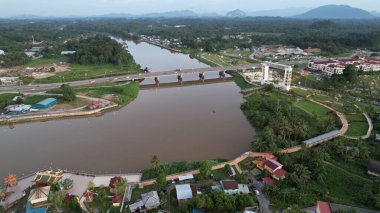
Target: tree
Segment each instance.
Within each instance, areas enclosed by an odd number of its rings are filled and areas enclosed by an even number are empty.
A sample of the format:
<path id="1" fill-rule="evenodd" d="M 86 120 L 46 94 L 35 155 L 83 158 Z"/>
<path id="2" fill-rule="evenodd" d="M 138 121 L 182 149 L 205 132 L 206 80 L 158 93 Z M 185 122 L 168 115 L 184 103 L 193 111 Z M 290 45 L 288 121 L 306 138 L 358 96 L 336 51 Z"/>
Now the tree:
<path id="1" fill-rule="evenodd" d="M 95 187 L 95 185 L 93 181 L 89 181 L 87 185 L 87 189 L 89 190 L 93 190 Z"/>
<path id="2" fill-rule="evenodd" d="M 346 80 L 352 83 L 355 83 L 357 80 L 357 70 L 355 66 L 351 64 L 347 66 L 343 71 L 343 76 L 345 79 Z"/>
<path id="3" fill-rule="evenodd" d="M 107 211 L 112 204 L 112 203 L 109 197 L 108 196 L 107 192 L 103 189 L 96 195 L 94 199 L 94 203 L 95 207 L 99 208 L 101 211 L 102 212 L 107 212 Z"/>
<path id="4" fill-rule="evenodd" d="M 196 196 L 193 200 L 193 206 L 194 206 L 199 209 L 201 209 L 205 207 L 206 203 L 205 197 L 201 195 Z"/>
<path id="5" fill-rule="evenodd" d="M 165 189 L 167 185 L 166 175 L 167 176 L 165 173 L 161 172 L 157 177 L 156 180 L 156 184 L 155 184 L 158 191 L 161 191 Z"/>
<path id="6" fill-rule="evenodd" d="M 210 162 L 209 161 L 205 161 L 203 162 L 202 162 L 199 170 L 200 174 L 200 178 L 204 180 L 208 179 L 210 177 L 211 173 L 211 169 L 212 167 Z"/>
<path id="7" fill-rule="evenodd" d="M 50 201 L 57 207 L 55 208 L 59 208 L 59 209 L 63 208 L 63 204 L 66 193 L 65 191 L 59 191 L 55 192 L 52 192 L 50 196 Z"/>
<path id="8" fill-rule="evenodd" d="M 128 183 L 127 179 L 123 178 L 122 179 L 116 182 L 115 190 L 115 194 L 123 195 L 128 185 Z"/>
<path id="9" fill-rule="evenodd" d="M 157 170 L 160 164 L 160 160 L 158 156 L 156 155 L 154 155 L 151 160 L 150 162 L 155 170 Z"/>
<path id="10" fill-rule="evenodd" d="M 63 99 L 66 101 L 72 101 L 76 99 L 75 91 L 72 88 L 72 87 L 67 84 L 62 84 L 60 88 L 61 92 L 62 90 Z"/>

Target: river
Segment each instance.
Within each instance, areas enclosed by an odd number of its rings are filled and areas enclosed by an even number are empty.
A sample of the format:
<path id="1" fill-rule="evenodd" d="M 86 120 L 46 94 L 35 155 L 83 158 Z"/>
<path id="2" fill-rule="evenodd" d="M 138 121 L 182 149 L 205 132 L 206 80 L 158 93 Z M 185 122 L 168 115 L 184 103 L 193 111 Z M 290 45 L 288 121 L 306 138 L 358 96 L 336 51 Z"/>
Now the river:
<path id="1" fill-rule="evenodd" d="M 254 137 L 254 131 L 240 109 L 243 98 L 238 87 L 232 81 L 223 83 L 160 89 L 142 90 L 135 101 L 120 110 L 108 113 L 103 116 L 30 123 L 18 124 L 12 129 L 6 126 L 0 127 L 0 178 L 10 173 L 15 173 L 21 176 L 35 171 L 39 169 L 51 167 L 95 173 L 137 172 L 150 166 L 150 160 L 153 155 L 158 155 L 163 162 L 190 160 L 194 161 L 217 158 L 233 158 L 248 150 Z M 208 66 L 181 54 L 175 54 L 155 46 L 144 43 L 134 44 L 128 42 L 129 48 L 136 61 L 144 67 L 147 66 L 153 70 L 202 67 Z"/>

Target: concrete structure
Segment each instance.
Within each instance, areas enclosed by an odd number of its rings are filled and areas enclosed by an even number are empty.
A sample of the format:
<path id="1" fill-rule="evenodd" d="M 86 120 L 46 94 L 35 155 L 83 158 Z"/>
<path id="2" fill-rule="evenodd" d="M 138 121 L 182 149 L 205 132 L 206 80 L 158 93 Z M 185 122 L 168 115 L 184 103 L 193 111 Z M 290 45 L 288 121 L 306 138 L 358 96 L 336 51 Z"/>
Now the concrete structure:
<path id="1" fill-rule="evenodd" d="M 188 174 L 178 177 L 178 179 L 181 183 L 188 182 L 192 182 L 194 181 L 194 177 L 193 174 Z"/>
<path id="2" fill-rule="evenodd" d="M 0 77 L 0 85 L 5 86 L 13 86 L 17 85 L 20 81 L 19 77 Z"/>
<path id="3" fill-rule="evenodd" d="M 177 200 L 180 201 L 184 201 L 189 200 L 193 198 L 192 190 L 190 186 L 190 184 L 183 184 L 181 185 L 177 185 L 175 186 L 177 195 Z"/>
<path id="4" fill-rule="evenodd" d="M 277 63 L 268 62 L 264 62 L 263 64 L 262 62 L 262 69 L 263 75 L 262 84 L 266 84 L 269 78 L 269 70 L 270 66 L 272 68 L 283 70 L 285 71 L 283 78 L 283 82 L 280 83 L 280 87 L 284 89 L 285 90 L 289 91 L 291 87 L 291 83 L 292 75 L 293 68 L 291 66 L 279 64 Z"/>
<path id="5" fill-rule="evenodd" d="M 56 105 L 57 103 L 57 99 L 53 98 L 49 98 L 45 99 L 32 106 L 33 109 L 44 110 L 42 109 L 47 109 L 51 107 Z"/>

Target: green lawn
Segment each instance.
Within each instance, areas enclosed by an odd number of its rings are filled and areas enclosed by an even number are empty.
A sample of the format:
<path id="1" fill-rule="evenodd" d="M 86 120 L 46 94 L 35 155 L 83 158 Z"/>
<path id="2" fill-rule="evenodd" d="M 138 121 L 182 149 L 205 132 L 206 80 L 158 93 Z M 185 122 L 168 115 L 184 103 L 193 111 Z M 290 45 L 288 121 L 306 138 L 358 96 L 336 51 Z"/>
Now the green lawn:
<path id="1" fill-rule="evenodd" d="M 228 74 L 232 76 L 233 76 L 235 82 L 241 89 L 245 89 L 252 88 L 253 86 L 245 81 L 243 77 L 239 74 L 235 72 L 231 71 L 227 71 Z"/>
<path id="2" fill-rule="evenodd" d="M 33 60 L 23 66 L 26 67 L 33 67 L 47 65 L 54 64 L 52 63 L 67 62 L 68 60 L 68 58 L 64 57 L 60 57 L 56 58 L 41 58 Z"/>
<path id="3" fill-rule="evenodd" d="M 310 101 L 306 100 L 302 100 L 295 103 L 295 106 L 301 109 L 309 114 L 314 115 L 314 114 L 318 116 L 318 117 L 322 117 L 326 115 L 329 111 L 329 110 L 324 107 Z"/>
<path id="4" fill-rule="evenodd" d="M 312 93 L 306 90 L 297 88 L 293 88 L 295 89 L 291 89 L 291 93 L 293 93 L 295 95 L 303 97 L 306 97 L 312 94 Z"/>
<path id="5" fill-rule="evenodd" d="M 54 76 L 43 79 L 34 80 L 35 82 L 40 84 L 49 83 L 66 82 L 83 80 L 87 79 L 91 79 L 110 76 L 122 75 L 129 74 L 138 73 L 139 71 L 138 67 L 134 66 L 131 67 L 126 65 L 115 65 L 111 64 L 95 65 L 86 65 L 72 64 L 69 71 L 61 72 L 58 73 Z"/>
<path id="6" fill-rule="evenodd" d="M 368 130 L 368 124 L 366 118 L 361 114 L 346 114 L 346 116 L 349 122 L 349 128 L 347 133 L 346 134 L 346 135 L 351 136 L 362 136 L 366 134 Z"/>
<path id="7" fill-rule="evenodd" d="M 132 101 L 137 97 L 139 90 L 139 83 L 137 82 L 133 82 L 133 83 L 121 85 L 117 84 L 114 86 L 97 87 L 85 88 L 75 88 L 74 90 L 78 93 L 84 93 L 89 96 L 98 98 L 102 98 L 104 95 L 108 95 L 110 94 L 114 95 L 115 99 L 115 101 L 119 104 L 123 106 L 126 105 Z"/>

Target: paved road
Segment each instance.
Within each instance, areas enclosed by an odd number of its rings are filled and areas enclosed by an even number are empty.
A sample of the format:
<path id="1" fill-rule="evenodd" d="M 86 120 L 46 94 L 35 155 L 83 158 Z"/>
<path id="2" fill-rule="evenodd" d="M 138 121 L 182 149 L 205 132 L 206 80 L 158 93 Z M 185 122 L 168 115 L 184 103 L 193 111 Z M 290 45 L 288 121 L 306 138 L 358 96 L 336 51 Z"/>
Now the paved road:
<path id="1" fill-rule="evenodd" d="M 269 208 L 270 201 L 269 200 L 262 191 L 264 187 L 263 183 L 259 181 L 255 178 L 253 174 L 249 173 L 248 176 L 252 178 L 253 182 L 253 185 L 255 189 L 259 191 L 259 195 L 257 197 L 260 207 L 260 212 L 263 213 L 271 213 L 270 209 Z"/>
<path id="2" fill-rule="evenodd" d="M 216 72 L 230 70 L 237 70 L 248 69 L 258 64 L 249 64 L 245 65 L 222 67 L 213 67 L 192 69 L 174 70 L 156 72 L 135 74 L 126 75 L 114 77 L 108 77 L 95 79 L 78 81 L 70 82 L 64 82 L 74 87 L 84 86 L 89 85 L 96 83 L 102 83 L 116 81 L 121 80 L 149 78 L 150 77 L 157 77 L 164 76 L 181 74 L 185 74 L 209 72 Z M 41 92 L 60 87 L 63 84 L 61 83 L 57 83 L 34 85 L 19 86 L 9 87 L 0 87 L 0 93 L 8 93 L 23 92 L 21 93 L 30 92 Z"/>

